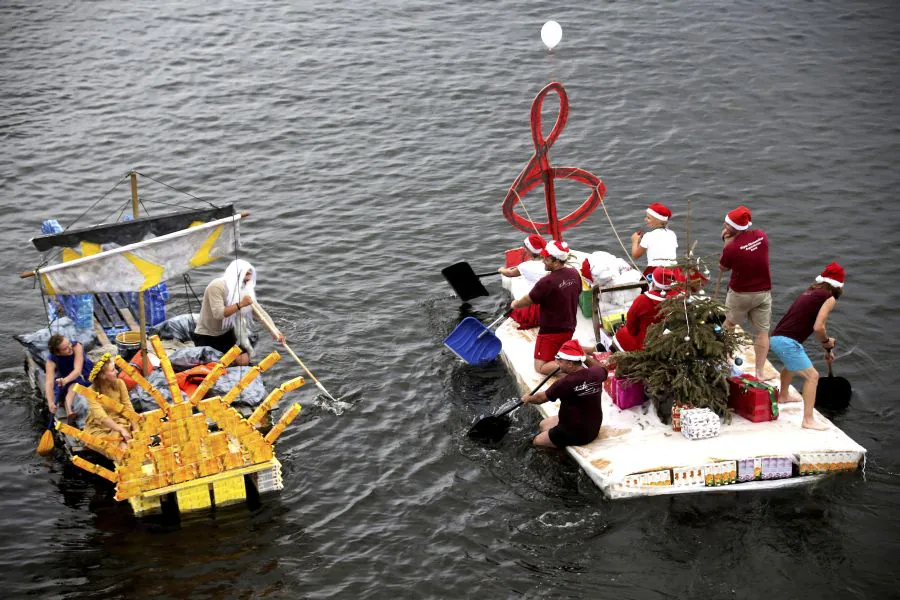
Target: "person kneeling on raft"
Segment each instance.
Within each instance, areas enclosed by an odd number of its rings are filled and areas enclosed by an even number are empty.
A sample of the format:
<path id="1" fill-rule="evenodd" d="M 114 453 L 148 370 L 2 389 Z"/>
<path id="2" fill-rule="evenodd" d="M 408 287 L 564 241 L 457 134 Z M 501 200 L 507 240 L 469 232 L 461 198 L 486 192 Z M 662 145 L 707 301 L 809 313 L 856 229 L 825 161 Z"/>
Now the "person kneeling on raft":
<path id="1" fill-rule="evenodd" d="M 579 343 L 574 339 L 566 342 L 557 353 L 555 358 L 565 376 L 557 381 L 546 390 L 533 394 L 525 394 L 522 398 L 523 402 L 531 404 L 541 404 L 545 402 L 560 400 L 558 415 L 542 420 L 539 426 L 540 432 L 533 440 L 534 446 L 557 448 L 586 445 L 598 437 L 603 418 L 601 402 L 602 384 L 608 375 L 607 369 L 599 365 L 588 367 L 584 366 L 585 356 Z"/>

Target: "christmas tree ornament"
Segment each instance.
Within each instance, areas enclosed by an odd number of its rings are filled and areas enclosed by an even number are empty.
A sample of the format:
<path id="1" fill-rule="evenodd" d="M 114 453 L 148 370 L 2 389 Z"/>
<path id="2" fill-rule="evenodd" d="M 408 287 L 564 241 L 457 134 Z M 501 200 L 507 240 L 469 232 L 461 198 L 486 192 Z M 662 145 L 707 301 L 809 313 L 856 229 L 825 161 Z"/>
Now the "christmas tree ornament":
<path id="1" fill-rule="evenodd" d="M 684 337 L 684 341 L 688 342 L 692 339 L 691 338 L 689 335 Z"/>

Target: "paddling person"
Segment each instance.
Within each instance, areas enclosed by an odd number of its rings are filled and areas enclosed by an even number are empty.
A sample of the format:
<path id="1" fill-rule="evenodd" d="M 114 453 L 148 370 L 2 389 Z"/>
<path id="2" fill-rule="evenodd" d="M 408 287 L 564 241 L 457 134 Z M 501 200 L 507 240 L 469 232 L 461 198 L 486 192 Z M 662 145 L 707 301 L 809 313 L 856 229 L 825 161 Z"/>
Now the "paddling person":
<path id="1" fill-rule="evenodd" d="M 658 267 L 652 271 L 651 289 L 636 297 L 628 311 L 624 325 L 617 330 L 613 340 L 613 346 L 615 350 L 628 352 L 642 350 L 644 346 L 644 341 L 648 327 L 661 319 L 659 312 L 659 304 L 672 294 L 671 290 L 676 283 L 677 269 Z"/>
<path id="2" fill-rule="evenodd" d="M 585 354 L 576 340 L 568 340 L 555 356 L 561 370 L 565 375 L 546 390 L 533 394 L 525 394 L 522 398 L 523 402 L 531 404 L 541 404 L 548 401 L 560 401 L 559 415 L 543 419 L 539 426 L 540 432 L 533 440 L 534 445 L 543 447 L 560 448 L 584 445 L 593 441 L 599 433 L 603 418 L 601 402 L 602 384 L 609 372 L 600 365 L 588 367 L 584 366 Z"/>
<path id="3" fill-rule="evenodd" d="M 833 359 L 832 351 L 836 345 L 835 338 L 828 336 L 826 329 L 827 320 L 842 293 L 845 276 L 844 268 L 832 261 L 816 279 L 793 303 L 774 329 L 770 342 L 772 351 L 783 364 L 780 377 L 779 403 L 790 402 L 789 387 L 795 375 L 800 375 L 804 380 L 802 394 L 804 407 L 802 428 L 824 430 L 828 427 L 814 419 L 814 408 L 819 375 L 805 351 L 802 344 L 813 332 L 825 351 L 825 360 L 829 365 Z"/>
<path id="4" fill-rule="evenodd" d="M 73 343 L 67 338 L 59 334 L 52 334 L 48 341 L 48 349 L 50 354 L 46 362 L 45 393 L 51 415 L 56 416 L 59 404 L 64 403 L 67 418 L 71 421 L 77 416 L 74 410 L 74 384 L 78 383 L 85 386 L 89 385 L 88 378 L 93 367 L 93 363 L 86 355 L 80 342 Z"/>
<path id="5" fill-rule="evenodd" d="M 192 337 L 196 346 L 209 346 L 224 353 L 237 344 L 241 347 L 242 353 L 234 362 L 238 365 L 248 365 L 250 361 L 250 353 L 253 349 L 248 337 L 249 327 L 253 320 L 253 305 L 255 298 L 256 271 L 249 262 L 239 259 L 231 262 L 226 269 L 222 277 L 212 280 L 206 288 L 201 305 L 200 317 Z M 284 341 L 284 337 L 279 330 L 274 337 L 280 343 Z M 268 319 L 267 313 L 263 312 Z"/>
<path id="6" fill-rule="evenodd" d="M 746 323 L 752 335 L 755 355 L 755 374 L 760 380 L 764 379 L 764 369 L 769 348 L 769 331 L 771 319 L 771 284 L 769 264 L 769 246 L 766 234 L 761 229 L 751 229 L 751 211 L 746 207 L 740 206 L 726 214 L 721 237 L 724 243 L 720 263 L 722 271 L 731 271 L 726 301 L 726 319 L 723 326 L 730 328 Z"/>
<path id="7" fill-rule="evenodd" d="M 500 267 L 497 272 L 506 277 L 523 277 L 529 285 L 529 289 L 547 273 L 540 253 L 546 246 L 546 242 L 543 237 L 537 234 L 533 234 L 524 239 L 524 247 L 527 253 L 527 259 L 515 267 Z M 540 306 L 535 303 L 528 307 L 514 310 L 509 316 L 519 324 L 519 329 L 528 329 L 538 326 L 539 322 Z"/>
<path id="8" fill-rule="evenodd" d="M 546 375 L 552 373 L 557 367 L 554 357 L 562 345 L 573 337 L 576 326 L 576 318 L 581 287 L 581 276 L 575 269 L 565 266 L 569 255 L 569 246 L 565 242 L 551 241 L 541 252 L 545 268 L 549 273 L 540 279 L 527 295 L 513 301 L 510 306 L 513 309 L 525 308 L 535 304 L 540 305 L 539 326 L 534 353 L 534 367 L 537 372 Z"/>
<path id="9" fill-rule="evenodd" d="M 677 262 L 677 250 L 678 246 L 676 234 L 667 227 L 672 214 L 671 209 L 660 203 L 652 203 L 646 210 L 644 220 L 649 230 L 646 234 L 640 231 L 632 233 L 631 240 L 632 244 L 631 253 L 632 259 L 637 259 L 647 254 L 648 265 L 642 273 L 645 278 L 652 273 L 655 268 L 661 266 L 665 267 L 674 266 Z"/>

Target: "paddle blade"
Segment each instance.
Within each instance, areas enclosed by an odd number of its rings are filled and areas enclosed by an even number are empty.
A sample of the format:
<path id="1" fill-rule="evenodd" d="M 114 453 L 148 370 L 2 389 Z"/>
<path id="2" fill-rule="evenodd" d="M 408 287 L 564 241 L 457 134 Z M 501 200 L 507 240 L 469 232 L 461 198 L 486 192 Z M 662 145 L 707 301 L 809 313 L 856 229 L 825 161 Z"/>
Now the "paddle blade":
<path id="1" fill-rule="evenodd" d="M 42 435 L 37 448 L 37 453 L 42 456 L 45 456 L 51 453 L 54 449 L 54 440 L 52 432 L 47 428 Z"/>
<path id="2" fill-rule="evenodd" d="M 470 438 L 481 442 L 494 443 L 498 442 L 505 436 L 509 429 L 511 424 L 509 417 L 505 415 L 500 416 L 490 415 L 477 418 L 467 434 Z"/>
<path id="3" fill-rule="evenodd" d="M 483 285 L 471 267 L 467 262 L 459 262 L 441 270 L 442 274 L 462 301 L 466 302 L 472 299 L 482 296 L 487 296 L 490 294 Z"/>
<path id="4" fill-rule="evenodd" d="M 820 378 L 817 385 L 815 406 L 819 409 L 834 411 L 846 409 L 849 405 L 852 395 L 852 389 L 849 381 L 842 377 L 828 376 Z"/>
<path id="5" fill-rule="evenodd" d="M 481 365 L 493 361 L 499 354 L 502 348 L 502 343 L 499 338 L 479 321 L 473 317 L 465 317 L 444 341 L 444 345 L 465 362 L 472 365 Z"/>

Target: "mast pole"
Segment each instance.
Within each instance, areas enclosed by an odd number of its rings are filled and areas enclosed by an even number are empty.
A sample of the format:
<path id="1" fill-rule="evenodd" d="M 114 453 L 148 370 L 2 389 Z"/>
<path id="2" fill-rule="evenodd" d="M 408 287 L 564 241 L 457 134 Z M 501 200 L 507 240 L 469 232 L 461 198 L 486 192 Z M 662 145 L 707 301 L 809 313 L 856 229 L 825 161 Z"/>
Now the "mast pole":
<path id="1" fill-rule="evenodd" d="M 138 292 L 138 304 L 139 318 L 142 373 L 146 377 L 149 373 L 149 360 L 147 356 L 146 316 L 144 296 L 143 290 Z M 130 176 L 132 203 L 132 215 L 136 220 L 139 216 L 139 205 L 137 181 L 137 173 L 131 170 Z"/>

